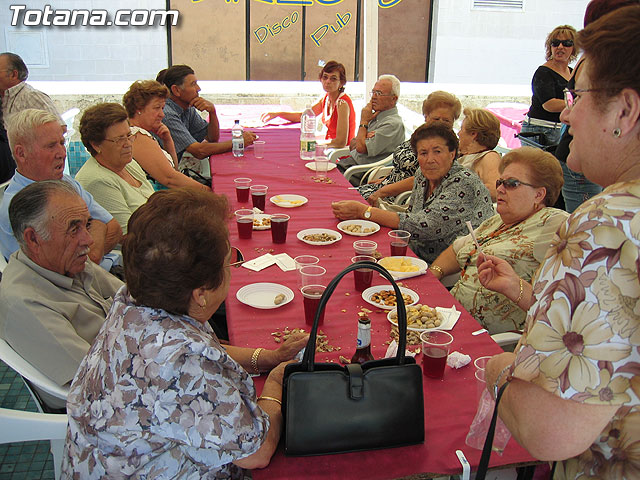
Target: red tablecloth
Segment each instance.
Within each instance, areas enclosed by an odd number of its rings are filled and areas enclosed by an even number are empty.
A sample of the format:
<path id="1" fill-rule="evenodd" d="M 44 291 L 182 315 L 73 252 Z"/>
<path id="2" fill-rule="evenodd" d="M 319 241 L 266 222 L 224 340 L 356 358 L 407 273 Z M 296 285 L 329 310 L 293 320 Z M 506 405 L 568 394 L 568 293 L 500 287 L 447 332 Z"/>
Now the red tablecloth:
<path id="1" fill-rule="evenodd" d="M 241 249 L 248 260 L 269 252 L 276 253 L 287 252 L 292 258 L 303 253 L 318 256 L 330 279 L 348 265 L 354 253 L 352 243 L 359 238 L 344 234 L 341 241 L 329 246 L 310 246 L 298 240 L 295 233 L 305 228 L 318 227 L 336 230 L 337 220 L 333 217 L 330 206 L 332 201 L 347 199 L 361 199 L 337 170 L 328 172 L 333 184 L 319 183 L 312 178 L 315 173 L 307 169 L 297 153 L 299 129 L 283 126 L 253 130 L 266 142 L 265 159 L 256 160 L 250 146 L 242 159 L 235 159 L 229 154 L 214 156 L 211 160 L 215 192 L 228 195 L 233 210 L 247 206 L 236 201 L 233 179 L 240 176 L 249 176 L 255 184 L 269 185 L 268 197 L 279 194 L 301 194 L 310 200 L 301 207 L 287 209 L 276 206 L 267 200 L 266 213 L 288 213 L 291 217 L 286 245 L 272 244 L 270 231 L 254 231 L 251 240 L 239 240 L 234 219 L 229 221 L 231 243 Z M 461 473 L 461 468 L 454 451 L 461 448 L 474 469 L 478 463 L 481 452 L 465 445 L 465 438 L 476 409 L 476 388 L 473 365 L 456 370 L 446 367 L 444 381 L 424 379 L 426 441 L 423 445 L 366 452 L 314 457 L 285 457 L 280 448 L 267 468 L 253 472 L 254 479 L 285 478 L 354 478 L 387 479 L 425 472 L 447 474 Z M 226 305 L 231 342 L 239 346 L 277 347 L 271 333 L 284 328 L 306 328 L 301 294 L 297 289 L 297 271 L 284 272 L 274 265 L 257 273 L 244 268 L 233 269 L 230 289 Z M 338 361 L 339 354 L 349 358 L 355 350 L 357 327 L 357 313 L 363 306 L 372 309 L 372 350 L 377 359 L 385 354 L 391 326 L 386 318 L 386 312 L 371 306 L 355 291 L 352 276 L 348 275 L 343 279 L 328 304 L 322 329 L 328 336 L 329 344 L 343 347 L 340 352 L 316 354 L 317 362 Z M 454 339 L 453 349 L 468 354 L 474 359 L 483 355 L 500 353 L 501 349 L 485 334 L 471 336 L 480 326 L 429 272 L 429 274 L 402 281 L 405 286 L 419 293 L 421 304 L 450 307 L 454 303 L 463 314 L 452 332 Z M 235 294 L 242 286 L 256 282 L 276 282 L 290 287 L 295 293 L 293 301 L 283 307 L 269 310 L 258 310 L 240 303 Z M 491 465 L 496 466 L 531 461 L 531 457 L 512 438 L 502 456 L 493 455 Z M 383 227 L 379 232 L 366 238 L 378 242 L 378 248 L 383 255 L 389 255 L 388 228 Z M 382 278 L 374 274 L 374 285 L 386 283 Z M 255 379 L 259 393 L 264 381 L 264 377 Z"/>

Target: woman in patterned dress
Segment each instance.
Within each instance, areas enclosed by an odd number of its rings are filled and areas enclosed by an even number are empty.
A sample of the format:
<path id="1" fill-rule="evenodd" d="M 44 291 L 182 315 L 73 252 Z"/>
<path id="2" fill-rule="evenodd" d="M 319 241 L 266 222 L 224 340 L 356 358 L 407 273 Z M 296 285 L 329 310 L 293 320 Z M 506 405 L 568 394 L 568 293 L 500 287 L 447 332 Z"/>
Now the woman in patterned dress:
<path id="1" fill-rule="evenodd" d="M 62 468 L 68 478 L 242 479 L 244 468 L 261 468 L 268 464 L 278 444 L 282 424 L 281 401 L 284 367 L 306 343 L 309 335 L 295 334 L 275 350 L 244 348 L 221 344 L 207 321 L 226 297 L 230 281 L 231 256 L 226 225 L 228 208 L 226 197 L 187 188 L 158 191 L 130 217 L 128 233 L 122 247 L 127 284 L 119 290 L 105 322 L 72 382 L 67 405 L 69 424 Z M 260 397 L 256 398 L 255 388 L 248 372 L 269 372 Z"/>
<path id="2" fill-rule="evenodd" d="M 558 231 L 532 284 L 520 280 L 505 261 L 489 256 L 480 259 L 479 274 L 483 285 L 503 294 L 528 311 L 526 331 L 516 352 L 497 355 L 487 364 L 486 381 L 491 391 L 509 381 L 500 404 L 500 416 L 518 441 L 534 456 L 543 460 L 557 460 L 555 479 L 640 479 L 640 458 L 637 453 L 640 437 L 640 283 L 638 272 L 640 252 L 640 4 L 617 9 L 585 27 L 578 35 L 578 42 L 584 51 L 584 62 L 576 77 L 576 88 L 565 92 L 566 106 L 561 116 L 573 137 L 567 165 L 606 189 L 579 206 Z"/>
<path id="3" fill-rule="evenodd" d="M 562 169 L 552 154 L 532 147 L 523 147 L 507 153 L 498 166 L 500 177 L 497 182 L 497 215 L 486 220 L 474 231 L 483 252 L 506 260 L 523 279 L 530 281 L 541 262 L 558 227 L 569 216 L 566 212 L 553 208 L 563 183 Z M 484 288 L 479 282 L 476 264 L 478 252 L 471 235 L 467 234 L 455 240 L 429 267 L 437 278 L 461 272 L 460 278 L 450 291 L 468 312 L 492 334 L 515 330 L 520 331 L 524 327 L 525 313 L 507 298 Z"/>

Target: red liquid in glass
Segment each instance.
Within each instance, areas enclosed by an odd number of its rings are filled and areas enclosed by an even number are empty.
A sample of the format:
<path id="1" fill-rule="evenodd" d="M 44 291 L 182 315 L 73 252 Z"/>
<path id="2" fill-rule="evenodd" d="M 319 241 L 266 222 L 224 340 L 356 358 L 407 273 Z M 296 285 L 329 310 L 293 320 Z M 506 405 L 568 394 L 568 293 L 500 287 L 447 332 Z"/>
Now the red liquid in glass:
<path id="1" fill-rule="evenodd" d="M 237 199 L 238 202 L 244 203 L 248 202 L 249 196 L 249 188 L 248 186 L 246 187 L 236 187 L 236 191 Z"/>
<path id="2" fill-rule="evenodd" d="M 241 219 L 237 219 L 237 222 L 239 238 L 244 239 L 252 239 L 253 222 L 253 218 L 243 218 Z"/>
<path id="3" fill-rule="evenodd" d="M 315 313 L 319 305 L 323 290 L 305 289 L 303 295 L 304 299 L 303 299 L 305 315 L 305 322 L 309 325 L 313 325 Z M 319 321 L 319 325 L 323 325 L 324 315 L 324 310 L 320 316 Z"/>
<path id="4" fill-rule="evenodd" d="M 354 278 L 355 288 L 357 292 L 362 292 L 371 286 L 373 274 L 373 270 L 366 270 L 362 271 L 358 270 L 354 270 Z"/>
<path id="5" fill-rule="evenodd" d="M 264 213 L 265 207 L 266 193 L 264 192 L 252 192 L 251 195 L 252 199 L 253 207 L 257 208 L 263 211 Z"/>
<path id="6" fill-rule="evenodd" d="M 429 377 L 439 379 L 443 378 L 448 352 L 446 349 L 435 347 L 426 347 L 423 352 L 423 375 Z"/>
<path id="7" fill-rule="evenodd" d="M 407 246 L 405 243 L 391 242 L 390 246 L 391 250 L 391 256 L 403 256 L 406 254 Z"/>
<path id="8" fill-rule="evenodd" d="M 288 223 L 288 219 L 272 218 L 271 221 L 271 227 L 272 239 L 273 243 L 280 244 L 285 243 L 286 239 Z"/>

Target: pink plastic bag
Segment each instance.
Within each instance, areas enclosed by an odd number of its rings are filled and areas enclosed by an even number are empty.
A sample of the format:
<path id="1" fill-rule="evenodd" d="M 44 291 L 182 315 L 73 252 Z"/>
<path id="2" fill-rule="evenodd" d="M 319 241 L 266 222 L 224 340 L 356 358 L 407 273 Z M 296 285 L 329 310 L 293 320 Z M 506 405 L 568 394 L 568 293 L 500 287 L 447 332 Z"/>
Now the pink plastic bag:
<path id="1" fill-rule="evenodd" d="M 469 433 L 466 438 L 466 444 L 471 447 L 482 450 L 489 427 L 495 406 L 495 402 L 488 390 L 484 389 L 480 398 L 477 411 L 470 427 Z M 493 443 L 492 450 L 501 455 L 511 436 L 510 432 L 502 420 L 498 416 Z"/>

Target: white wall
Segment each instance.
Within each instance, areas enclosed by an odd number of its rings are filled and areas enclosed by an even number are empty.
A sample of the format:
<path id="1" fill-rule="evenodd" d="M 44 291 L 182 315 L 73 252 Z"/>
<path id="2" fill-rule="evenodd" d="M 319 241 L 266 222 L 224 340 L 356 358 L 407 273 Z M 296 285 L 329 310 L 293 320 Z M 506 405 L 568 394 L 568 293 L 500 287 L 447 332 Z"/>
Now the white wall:
<path id="1" fill-rule="evenodd" d="M 472 10 L 472 0 L 436 0 L 434 7 L 434 23 L 430 82 L 514 84 L 529 84 L 536 67 L 545 62 L 544 42 L 549 32 L 558 25 L 569 24 L 578 30 L 582 28 L 585 9 L 590 0 L 525 0 L 523 12 Z"/>
<path id="2" fill-rule="evenodd" d="M 59 81 L 82 80 L 104 81 L 113 80 L 124 80 L 131 81 L 144 78 L 155 78 L 158 71 L 167 66 L 167 40 L 166 27 L 121 27 L 43 26 L 37 27 L 11 26 L 12 13 L 8 4 L 24 4 L 29 9 L 43 10 L 47 3 L 54 9 L 105 9 L 112 15 L 119 9 L 166 9 L 166 0 L 22 0 L 18 1 L 0 0 L 0 24 L 2 28 L 0 35 L 0 52 L 10 50 L 22 56 L 30 69 L 29 80 L 54 80 Z"/>

